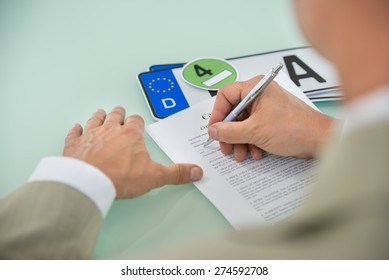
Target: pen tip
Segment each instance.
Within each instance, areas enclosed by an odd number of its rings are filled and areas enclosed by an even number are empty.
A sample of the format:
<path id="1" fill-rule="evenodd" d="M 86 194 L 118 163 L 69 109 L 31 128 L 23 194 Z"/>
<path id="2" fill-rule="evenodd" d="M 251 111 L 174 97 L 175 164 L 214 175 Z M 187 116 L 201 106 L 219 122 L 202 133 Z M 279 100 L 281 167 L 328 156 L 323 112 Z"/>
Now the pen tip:
<path id="1" fill-rule="evenodd" d="M 212 138 L 208 138 L 208 140 L 204 143 L 203 147 L 206 147 L 210 145 L 214 140 Z"/>

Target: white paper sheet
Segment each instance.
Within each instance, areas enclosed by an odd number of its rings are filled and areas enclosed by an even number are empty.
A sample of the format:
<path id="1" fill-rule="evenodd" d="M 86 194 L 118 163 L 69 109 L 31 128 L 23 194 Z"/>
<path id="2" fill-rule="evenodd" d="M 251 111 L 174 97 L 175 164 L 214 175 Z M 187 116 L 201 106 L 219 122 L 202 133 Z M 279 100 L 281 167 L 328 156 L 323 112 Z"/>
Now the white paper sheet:
<path id="1" fill-rule="evenodd" d="M 296 211 L 310 194 L 310 187 L 315 176 L 313 169 L 316 161 L 269 155 L 262 159 L 257 161 L 250 158 L 242 162 L 235 161 L 232 156 L 226 156 L 221 153 L 217 141 L 204 149 L 203 143 L 208 139 L 207 128 L 209 118 L 215 98 L 212 98 L 193 106 L 170 117 L 148 126 L 146 130 L 154 140 L 175 163 L 196 163 L 204 169 L 204 176 L 202 180 L 194 184 L 204 194 L 236 229 L 276 222 L 287 217 Z M 284 73 L 280 72 L 276 79 L 279 84 L 311 106 L 316 109 L 313 104 L 300 89 L 296 87 L 293 83 Z"/>

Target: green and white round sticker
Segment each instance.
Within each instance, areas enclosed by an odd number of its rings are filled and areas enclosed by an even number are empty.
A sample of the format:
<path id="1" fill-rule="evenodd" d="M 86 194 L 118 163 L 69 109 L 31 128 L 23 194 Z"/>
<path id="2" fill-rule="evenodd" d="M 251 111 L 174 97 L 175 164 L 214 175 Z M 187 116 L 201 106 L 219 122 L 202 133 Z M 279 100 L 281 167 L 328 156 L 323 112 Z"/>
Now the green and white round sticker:
<path id="1" fill-rule="evenodd" d="M 238 72 L 236 68 L 226 60 L 219 58 L 206 57 L 193 60 L 188 63 L 184 66 L 182 70 L 181 75 L 184 81 L 191 85 L 202 89 L 209 90 L 217 90 L 226 85 L 234 82 L 238 80 Z"/>

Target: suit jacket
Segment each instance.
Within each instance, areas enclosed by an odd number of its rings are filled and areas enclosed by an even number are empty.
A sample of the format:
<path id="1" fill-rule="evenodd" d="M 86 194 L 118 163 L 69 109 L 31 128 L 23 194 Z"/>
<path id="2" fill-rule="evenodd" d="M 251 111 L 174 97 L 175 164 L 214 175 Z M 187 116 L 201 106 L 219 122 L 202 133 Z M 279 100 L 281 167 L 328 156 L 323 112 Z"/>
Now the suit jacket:
<path id="1" fill-rule="evenodd" d="M 318 171 L 319 177 L 314 187 L 313 193 L 311 198 L 300 212 L 288 220 L 266 228 L 255 228 L 218 237 L 212 240 L 206 240 L 199 245 L 193 246 L 187 244 L 185 251 L 179 249 L 168 254 L 161 254 L 157 258 L 214 259 L 389 259 L 389 122 L 385 121 L 350 133 L 343 139 L 332 142 L 326 150 Z"/>
<path id="2" fill-rule="evenodd" d="M 102 217 L 100 211 L 90 199 L 77 190 L 62 183 L 41 181 L 28 183 L 0 202 L 0 259 L 89 259 L 93 251 L 102 222 Z"/>
<path id="3" fill-rule="evenodd" d="M 169 259 L 341 259 L 389 259 L 389 121 L 352 132 L 340 141 L 334 142 L 327 149 L 319 171 L 319 177 L 310 200 L 301 212 L 288 220 L 266 228 L 256 228 L 245 231 L 232 233 L 212 239 L 182 244 L 177 249 L 158 252 L 143 257 Z M 91 255 L 102 220 L 99 210 L 87 197 L 70 187 L 54 182 L 30 182 L 0 203 L 0 258 L 87 258 Z"/>

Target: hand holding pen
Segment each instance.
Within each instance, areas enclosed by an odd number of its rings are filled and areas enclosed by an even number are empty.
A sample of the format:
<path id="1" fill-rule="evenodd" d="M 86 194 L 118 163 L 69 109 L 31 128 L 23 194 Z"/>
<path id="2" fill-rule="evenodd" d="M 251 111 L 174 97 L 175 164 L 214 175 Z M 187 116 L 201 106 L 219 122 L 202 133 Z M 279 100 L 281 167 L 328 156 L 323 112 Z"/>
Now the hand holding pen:
<path id="1" fill-rule="evenodd" d="M 275 68 L 273 68 L 258 82 L 246 96 L 230 113 L 223 121 L 224 122 L 233 121 L 237 119 L 240 113 L 250 105 L 263 91 L 266 87 L 277 75 L 283 66 L 282 64 L 278 64 Z M 209 137 L 207 141 L 204 143 L 204 147 L 206 147 L 212 143 L 215 140 Z"/>
<path id="2" fill-rule="evenodd" d="M 234 157 L 237 161 L 243 161 L 250 154 L 254 160 L 260 159 L 265 151 L 271 154 L 283 156 L 293 156 L 301 158 L 314 157 L 318 154 L 322 145 L 326 141 L 330 134 L 332 122 L 331 118 L 315 110 L 297 97 L 290 93 L 276 82 L 268 83 L 265 90 L 260 94 L 261 98 L 252 99 L 249 107 L 245 106 L 247 113 L 246 117 L 239 116 L 239 121 L 223 121 L 233 110 L 235 115 L 239 115 L 238 107 L 246 98 L 254 88 L 265 81 L 265 77 L 257 76 L 249 80 L 228 85 L 218 91 L 208 126 L 208 132 L 211 139 L 219 141 L 221 152 L 226 155 L 233 153 Z"/>

